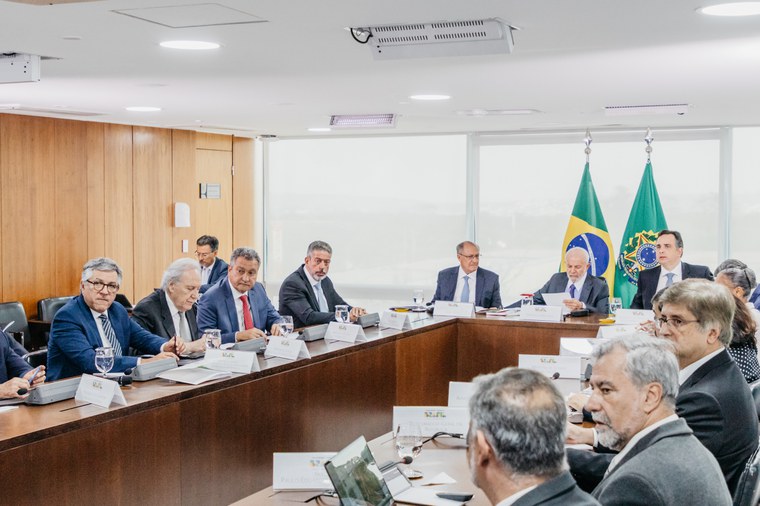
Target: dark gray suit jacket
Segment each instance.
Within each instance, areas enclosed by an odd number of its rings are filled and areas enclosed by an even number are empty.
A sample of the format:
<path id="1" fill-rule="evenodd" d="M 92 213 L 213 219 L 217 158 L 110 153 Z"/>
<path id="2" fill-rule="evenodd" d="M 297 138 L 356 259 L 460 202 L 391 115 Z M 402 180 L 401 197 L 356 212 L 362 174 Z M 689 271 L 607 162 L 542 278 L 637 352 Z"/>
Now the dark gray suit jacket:
<path id="1" fill-rule="evenodd" d="M 222 279 L 227 277 L 228 271 L 228 264 L 222 259 L 217 257 L 212 267 L 207 284 L 201 285 L 200 290 L 201 294 L 205 293 L 210 287 L 217 283 Z"/>
<path id="2" fill-rule="evenodd" d="M 722 473 L 714 457 L 693 435 L 685 420 L 679 419 L 660 426 L 637 442 L 593 492 L 593 496 L 606 506 L 623 505 L 691 505 L 732 506 L 732 499 L 725 482 L 721 479 Z"/>
<path id="3" fill-rule="evenodd" d="M 651 269 L 647 269 L 639 272 L 639 277 L 637 287 L 637 291 L 631 303 L 631 309 L 652 309 L 651 299 L 656 293 L 661 271 L 661 265 Z M 714 280 L 713 275 L 708 267 L 699 265 L 692 265 L 681 261 L 682 271 L 682 279 L 699 278 Z"/>
<path id="4" fill-rule="evenodd" d="M 584 303 L 586 307 L 590 312 L 607 314 L 609 306 L 609 288 L 605 278 L 593 276 L 588 273 L 580 294 L 578 300 Z M 544 305 L 543 293 L 559 293 L 564 292 L 567 286 L 569 278 L 566 272 L 561 272 L 553 275 L 546 284 L 533 295 L 535 304 Z"/>
<path id="5" fill-rule="evenodd" d="M 517 500 L 513 505 L 514 506 L 554 505 L 559 506 L 592 506 L 599 505 L 599 502 L 590 495 L 579 489 L 569 472 L 565 471 L 562 474 L 543 483 Z"/>
<path id="6" fill-rule="evenodd" d="M 486 308 L 495 307 L 502 307 L 498 274 L 479 267 L 477 271 L 476 282 L 475 305 Z M 437 287 L 431 303 L 437 300 L 448 301 L 453 301 L 455 294 L 458 278 L 459 266 L 443 269 L 438 273 Z"/>
<path id="7" fill-rule="evenodd" d="M 172 316 L 166 299 L 164 290 L 160 289 L 156 289 L 153 293 L 142 299 L 134 308 L 131 316 L 134 321 L 147 330 L 152 333 L 168 340 L 179 334 L 179 330 L 175 328 Z M 191 309 L 185 313 L 192 339 L 195 340 L 199 338 L 196 320 L 196 307 L 194 304 Z"/>
<path id="8" fill-rule="evenodd" d="M 348 305 L 336 291 L 329 277 L 325 277 L 321 282 L 321 287 L 328 305 L 329 312 L 320 312 L 316 295 L 304 271 L 303 263 L 297 270 L 289 275 L 282 283 L 279 293 L 279 314 L 292 316 L 295 328 L 327 323 L 335 320 L 335 305 Z"/>

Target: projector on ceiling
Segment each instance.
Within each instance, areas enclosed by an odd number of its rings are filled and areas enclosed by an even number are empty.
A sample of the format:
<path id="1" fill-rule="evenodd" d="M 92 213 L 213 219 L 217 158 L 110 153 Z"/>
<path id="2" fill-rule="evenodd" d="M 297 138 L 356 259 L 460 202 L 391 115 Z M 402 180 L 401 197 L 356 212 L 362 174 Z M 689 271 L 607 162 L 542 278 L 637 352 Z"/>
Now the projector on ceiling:
<path id="1" fill-rule="evenodd" d="M 0 83 L 12 83 L 35 82 L 40 80 L 40 63 L 41 59 L 39 55 L 34 55 L 18 53 L 2 53 L 0 56 Z"/>

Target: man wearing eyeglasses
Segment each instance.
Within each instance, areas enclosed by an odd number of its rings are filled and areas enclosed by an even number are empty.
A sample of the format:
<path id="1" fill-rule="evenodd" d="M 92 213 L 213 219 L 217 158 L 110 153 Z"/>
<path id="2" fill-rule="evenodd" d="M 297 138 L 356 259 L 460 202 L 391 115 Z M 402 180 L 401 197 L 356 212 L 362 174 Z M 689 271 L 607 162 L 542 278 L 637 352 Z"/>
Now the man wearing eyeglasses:
<path id="1" fill-rule="evenodd" d="M 474 303 L 476 306 L 488 308 L 502 308 L 499 280 L 498 274 L 485 269 L 479 268 L 480 250 L 478 245 L 469 241 L 465 241 L 457 245 L 456 250 L 459 266 L 445 269 L 439 272 L 436 290 L 431 303 L 437 300 Z"/>
<path id="2" fill-rule="evenodd" d="M 751 392 L 738 367 L 726 350 L 731 340 L 731 331 L 735 308 L 734 298 L 726 287 L 703 279 L 687 279 L 666 289 L 660 297 L 661 315 L 659 322 L 659 336 L 673 342 L 679 365 L 679 390 L 676 400 L 676 414 L 685 420 L 696 437 L 716 458 L 725 477 L 729 490 L 733 494 L 744 466 L 757 447 L 758 441 L 758 416 Z M 568 457 L 572 471 L 581 486 L 587 490 L 603 476 L 611 458 L 568 449 Z M 567 442 L 596 444 L 597 438 L 592 430 L 570 427 Z"/>
<path id="3" fill-rule="evenodd" d="M 178 359 L 175 353 L 180 354 L 185 349 L 182 340 L 165 340 L 149 332 L 130 319 L 125 308 L 114 301 L 122 280 L 122 271 L 115 261 L 101 257 L 89 261 L 84 265 L 80 286 L 81 292 L 57 312 L 52 323 L 48 349 L 47 376 L 50 381 L 88 373 L 95 373 L 95 349 L 99 347 L 112 347 L 114 352 L 114 365 L 110 372 L 122 372 L 141 363 L 168 358 Z M 140 358 L 127 355 L 130 347 L 155 356 L 151 358 Z"/>
<path id="4" fill-rule="evenodd" d="M 217 257 L 219 244 L 219 240 L 216 237 L 208 235 L 203 235 L 197 239 L 195 253 L 201 268 L 201 281 L 200 294 L 204 293 L 221 279 L 227 277 L 228 265 L 223 259 Z"/>

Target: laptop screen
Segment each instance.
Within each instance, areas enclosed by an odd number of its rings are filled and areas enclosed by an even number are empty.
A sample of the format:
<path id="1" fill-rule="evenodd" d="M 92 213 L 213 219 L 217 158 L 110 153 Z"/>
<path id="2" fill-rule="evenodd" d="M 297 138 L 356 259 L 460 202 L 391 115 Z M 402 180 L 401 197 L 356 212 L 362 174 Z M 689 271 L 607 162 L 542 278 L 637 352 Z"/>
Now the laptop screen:
<path id="1" fill-rule="evenodd" d="M 364 437 L 360 436 L 359 438 L 344 448 L 329 461 L 325 463 L 325 468 L 339 497 L 342 506 L 385 506 L 393 504 L 393 498 L 386 484 L 374 458 L 368 447 Z"/>

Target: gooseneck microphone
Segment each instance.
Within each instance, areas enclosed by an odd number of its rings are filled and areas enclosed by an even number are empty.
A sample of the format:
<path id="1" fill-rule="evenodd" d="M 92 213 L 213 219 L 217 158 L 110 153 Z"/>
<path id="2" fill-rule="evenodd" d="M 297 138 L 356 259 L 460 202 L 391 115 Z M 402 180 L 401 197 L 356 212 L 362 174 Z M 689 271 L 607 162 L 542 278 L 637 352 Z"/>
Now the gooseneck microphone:
<path id="1" fill-rule="evenodd" d="M 402 460 L 398 461 L 388 461 L 378 466 L 381 472 L 385 472 L 399 464 L 403 464 L 408 465 L 413 462 L 413 458 L 410 456 L 405 456 Z"/>
<path id="2" fill-rule="evenodd" d="M 551 377 L 552 380 L 556 380 L 560 378 L 560 374 L 559 372 L 555 372 Z"/>

